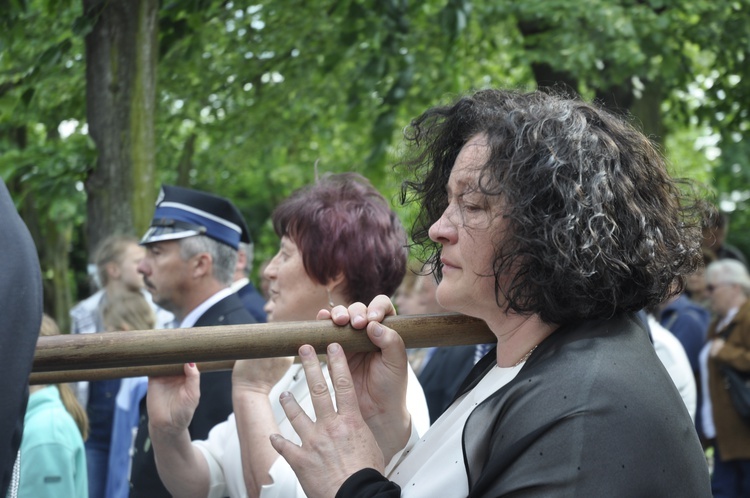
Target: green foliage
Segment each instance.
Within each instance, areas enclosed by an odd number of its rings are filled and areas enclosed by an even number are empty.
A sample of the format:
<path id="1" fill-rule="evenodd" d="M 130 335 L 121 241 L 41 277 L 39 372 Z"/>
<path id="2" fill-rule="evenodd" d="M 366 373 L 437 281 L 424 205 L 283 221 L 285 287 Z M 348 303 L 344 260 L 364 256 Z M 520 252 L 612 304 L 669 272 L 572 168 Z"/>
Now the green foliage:
<path id="1" fill-rule="evenodd" d="M 160 182 L 180 183 L 221 193 L 235 200 L 247 218 L 256 243 L 256 266 L 275 252 L 277 243 L 268 221 L 271 210 L 294 189 L 315 179 L 316 171 L 361 171 L 395 203 L 401 178 L 390 167 L 398 160 L 402 129 L 425 108 L 478 88 L 493 86 L 534 87 L 534 68 L 544 64 L 575 82 L 586 97 L 617 88 L 637 99 L 648 89 L 659 88 L 666 150 L 677 173 L 708 184 L 734 210 L 731 240 L 748 230 L 750 215 L 744 216 L 748 152 L 743 139 L 748 130 L 750 25 L 749 0 L 718 2 L 711 0 L 597 0 L 574 2 L 567 0 L 427 0 L 415 3 L 404 0 L 260 0 L 252 5 L 224 0 L 163 1 L 159 15 L 159 57 L 157 92 L 156 148 Z M 83 133 L 58 138 L 57 129 L 62 121 L 85 123 L 85 66 L 83 40 L 96 22 L 97 12 L 83 14 L 79 0 L 4 0 L 0 31 L 0 174 L 7 180 L 22 180 L 16 196 L 44 192 L 38 207 L 42 219 L 64 218 L 81 234 L 86 195 L 77 188 L 84 185 L 96 152 Z M 397 207 L 406 224 L 414 217 L 410 207 Z M 18 141 L 19 130 L 26 130 L 25 144 Z"/>

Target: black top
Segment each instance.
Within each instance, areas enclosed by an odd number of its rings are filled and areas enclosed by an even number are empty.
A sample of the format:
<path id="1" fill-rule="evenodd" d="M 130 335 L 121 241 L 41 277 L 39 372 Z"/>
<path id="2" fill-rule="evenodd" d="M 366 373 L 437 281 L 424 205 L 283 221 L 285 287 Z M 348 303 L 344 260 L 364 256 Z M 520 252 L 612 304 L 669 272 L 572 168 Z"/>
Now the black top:
<path id="1" fill-rule="evenodd" d="M 197 440 L 206 439 L 210 430 L 217 424 L 225 421 L 232 412 L 231 371 L 201 373 L 200 386 L 201 398 L 189 427 L 190 439 Z M 140 498 L 171 497 L 158 475 L 148 431 L 148 415 L 146 407 L 146 397 L 141 402 L 139 425 L 136 437 L 132 462 L 130 498 Z M 217 303 L 204 313 L 196 323 L 194 327 L 225 325 L 247 324 L 256 322 L 243 305 L 239 297 L 233 293 Z"/>

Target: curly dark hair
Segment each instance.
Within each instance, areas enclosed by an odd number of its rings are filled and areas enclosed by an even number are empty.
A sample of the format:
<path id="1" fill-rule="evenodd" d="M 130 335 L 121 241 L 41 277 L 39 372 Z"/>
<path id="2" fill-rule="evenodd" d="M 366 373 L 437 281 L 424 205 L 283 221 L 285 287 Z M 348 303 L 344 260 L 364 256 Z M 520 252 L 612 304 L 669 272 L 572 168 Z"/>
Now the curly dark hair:
<path id="1" fill-rule="evenodd" d="M 700 214 L 693 190 L 689 181 L 675 180 L 668 174 L 665 160 L 649 139 L 621 118 L 575 97 L 538 91 L 529 93 L 501 90 L 482 90 L 453 104 L 431 108 L 413 121 L 404 134 L 412 152 L 403 163 L 416 180 L 402 184 L 402 202 L 418 201 L 420 208 L 411 238 L 423 251 L 441 279 L 440 245 L 429 239 L 428 231 L 447 207 L 446 185 L 459 152 L 471 137 L 486 135 L 490 158 L 481 168 L 477 187 L 487 196 L 502 197 L 504 221 L 512 233 L 495 246 L 494 268 L 496 302 L 502 309 L 524 315 L 537 314 L 543 321 L 560 325 L 583 319 L 606 318 L 623 311 L 636 311 L 670 297 L 684 287 L 685 278 L 700 265 Z"/>
<path id="2" fill-rule="evenodd" d="M 359 301 L 368 302 L 379 294 L 392 295 L 400 284 L 406 271 L 407 251 L 406 233 L 399 219 L 386 200 L 365 177 L 356 173 L 325 174 L 313 184 L 297 189 L 271 213 L 274 229 L 279 237 L 287 235 L 294 241 L 302 255 L 303 265 L 307 274 L 314 280 L 324 285 L 343 273 L 345 286 L 344 293 L 353 302 Z"/>

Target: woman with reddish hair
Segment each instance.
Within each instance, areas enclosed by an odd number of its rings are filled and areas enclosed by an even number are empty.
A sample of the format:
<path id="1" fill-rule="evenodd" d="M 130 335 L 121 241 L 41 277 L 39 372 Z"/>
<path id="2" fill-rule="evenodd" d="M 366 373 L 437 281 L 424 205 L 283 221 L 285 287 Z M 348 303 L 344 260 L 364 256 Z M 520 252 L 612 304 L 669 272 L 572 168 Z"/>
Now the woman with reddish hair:
<path id="1" fill-rule="evenodd" d="M 393 294 L 404 276 L 406 265 L 406 235 L 397 217 L 381 194 L 361 174 L 345 173 L 324 176 L 314 183 L 296 191 L 276 208 L 272 215 L 273 226 L 280 239 L 280 249 L 263 272 L 269 280 L 269 299 L 265 307 L 269 322 L 313 320 L 320 309 L 371 299 L 380 294 Z M 149 427 L 159 473 L 165 485 L 173 495 L 183 497 L 235 497 L 256 496 L 285 498 L 304 495 L 291 468 L 271 447 L 269 435 L 280 432 L 293 440 L 297 437 L 278 402 L 281 392 L 292 392 L 312 414 L 312 403 L 301 365 L 291 365 L 291 358 L 239 360 L 233 370 L 233 416 L 212 429 L 207 440 L 191 442 L 186 429 L 199 398 L 199 375 L 195 366 L 186 365 L 184 376 L 149 380 L 148 396 Z M 424 433 L 430 424 L 424 395 L 413 372 L 409 372 L 407 408 L 411 414 L 408 418 L 418 433 Z M 373 405 L 371 409 L 375 411 L 385 408 Z"/>

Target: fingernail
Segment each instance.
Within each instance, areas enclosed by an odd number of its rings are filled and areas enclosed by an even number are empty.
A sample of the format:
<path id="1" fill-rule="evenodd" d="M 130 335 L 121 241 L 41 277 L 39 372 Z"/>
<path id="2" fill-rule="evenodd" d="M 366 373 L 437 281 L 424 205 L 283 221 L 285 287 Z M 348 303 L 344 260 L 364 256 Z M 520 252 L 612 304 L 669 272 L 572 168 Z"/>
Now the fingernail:
<path id="1" fill-rule="evenodd" d="M 372 319 L 377 318 L 378 315 L 376 311 L 372 311 L 368 313 L 368 318 Z"/>
<path id="2" fill-rule="evenodd" d="M 300 347 L 299 352 L 300 356 L 310 356 L 315 354 L 314 349 L 309 345 L 304 345 Z"/>
<path id="3" fill-rule="evenodd" d="M 191 362 L 188 364 L 190 368 L 194 368 L 195 367 L 195 363 Z"/>
<path id="4" fill-rule="evenodd" d="M 337 319 L 342 317 L 345 316 L 345 313 L 341 312 L 338 312 L 334 314 L 334 318 Z"/>
<path id="5" fill-rule="evenodd" d="M 383 328 L 379 323 L 375 323 L 377 324 L 373 327 L 373 331 L 372 334 L 377 337 L 378 337 L 382 336 L 383 332 Z"/>
<path id="6" fill-rule="evenodd" d="M 285 401 L 291 398 L 291 394 L 289 391 L 285 391 L 280 394 L 279 398 L 281 402 Z"/>
<path id="7" fill-rule="evenodd" d="M 335 343 L 333 343 L 328 346 L 328 352 L 331 353 L 337 353 L 340 349 L 340 348 L 339 344 Z"/>
<path id="8" fill-rule="evenodd" d="M 364 316 L 360 315 L 356 315 L 353 319 L 352 322 L 358 324 L 365 324 L 368 322 L 367 321 Z"/>

